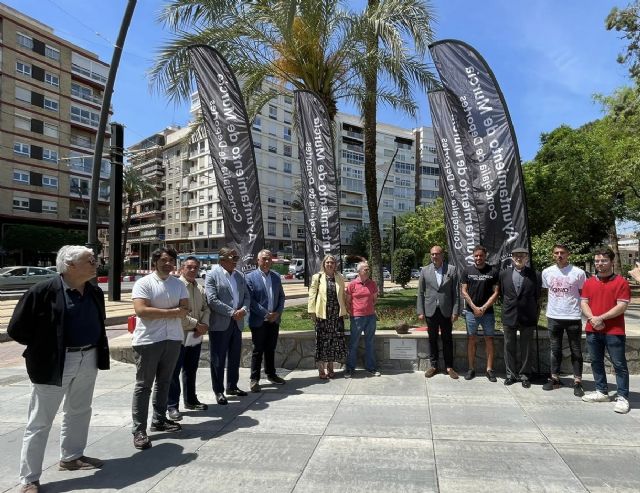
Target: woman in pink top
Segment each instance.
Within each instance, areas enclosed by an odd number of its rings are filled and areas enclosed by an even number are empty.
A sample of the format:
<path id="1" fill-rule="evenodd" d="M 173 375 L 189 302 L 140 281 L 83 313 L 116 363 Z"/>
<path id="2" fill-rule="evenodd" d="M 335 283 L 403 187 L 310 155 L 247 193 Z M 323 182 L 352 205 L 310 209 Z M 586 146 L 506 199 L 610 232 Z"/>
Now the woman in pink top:
<path id="1" fill-rule="evenodd" d="M 344 378 L 351 378 L 356 366 L 358 345 L 361 333 L 365 334 L 365 369 L 373 376 L 381 376 L 376 364 L 374 340 L 376 325 L 375 305 L 378 294 L 378 289 L 374 280 L 370 278 L 370 269 L 367 261 L 362 261 L 357 266 L 358 276 L 348 284 L 346 289 L 347 305 L 351 315 L 350 346 Z"/>

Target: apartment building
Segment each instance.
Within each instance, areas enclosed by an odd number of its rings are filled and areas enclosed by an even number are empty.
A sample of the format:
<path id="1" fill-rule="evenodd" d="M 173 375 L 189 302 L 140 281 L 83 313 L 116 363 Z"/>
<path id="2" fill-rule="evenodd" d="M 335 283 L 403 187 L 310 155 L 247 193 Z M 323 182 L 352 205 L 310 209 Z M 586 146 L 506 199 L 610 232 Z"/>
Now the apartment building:
<path id="1" fill-rule="evenodd" d="M 3 241 L 14 223 L 53 226 L 69 230 L 86 230 L 87 226 L 93 154 L 103 94 L 109 67 L 94 54 L 55 35 L 52 28 L 9 7 L 0 3 L 0 156 L 3 165 L 0 169 L 0 235 Z M 103 159 L 98 210 L 98 227 L 108 227 L 109 176 L 110 163 Z"/>
<path id="2" fill-rule="evenodd" d="M 144 167 L 163 181 L 162 204 L 146 200 L 149 210 L 144 210 L 143 204 L 138 202 L 133 216 L 136 220 L 128 242 L 128 250 L 132 258 L 142 252 L 141 266 L 147 265 L 149 252 L 163 240 L 157 222 L 164 220 L 164 242 L 182 253 L 197 253 L 206 264 L 215 261 L 217 250 L 225 244 L 224 227 L 215 176 L 205 133 L 188 128 L 168 130 L 158 134 L 128 149 L 132 154 L 131 163 L 137 167 Z M 265 247 L 282 256 L 303 257 L 305 235 L 303 212 L 299 209 L 302 202 L 297 142 L 293 126 L 293 96 L 280 95 L 265 106 L 252 124 L 252 135 L 257 166 L 265 235 Z M 382 227 L 390 227 L 392 216 L 415 210 L 415 206 L 433 201 L 438 193 L 437 172 L 433 134 L 428 126 L 416 130 L 378 123 L 377 167 L 378 197 L 381 193 L 379 213 Z M 369 223 L 364 184 L 364 157 L 362 123 L 358 116 L 338 113 L 335 140 L 340 192 L 341 240 L 347 252 L 354 231 Z M 194 121 L 199 109 L 199 98 L 193 94 L 191 110 Z M 140 153 L 148 141 L 154 141 L 154 154 Z M 145 239 L 143 233 L 136 234 L 138 228 L 154 237 Z"/>

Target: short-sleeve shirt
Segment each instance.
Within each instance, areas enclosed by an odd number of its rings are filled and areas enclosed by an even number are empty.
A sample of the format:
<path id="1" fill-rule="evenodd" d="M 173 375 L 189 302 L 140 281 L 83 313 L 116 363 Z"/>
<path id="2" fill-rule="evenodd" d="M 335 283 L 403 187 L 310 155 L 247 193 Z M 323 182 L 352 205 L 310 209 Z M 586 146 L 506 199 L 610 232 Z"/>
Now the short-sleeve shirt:
<path id="1" fill-rule="evenodd" d="M 189 295 L 184 283 L 174 276 L 170 275 L 164 280 L 159 277 L 155 271 L 135 282 L 132 291 L 132 299 L 148 299 L 152 307 L 166 309 L 177 308 L 181 299 L 189 299 Z M 133 336 L 132 345 L 136 346 L 155 343 L 167 340 L 183 341 L 183 330 L 180 318 L 152 319 L 137 317 L 135 330 Z"/>
<path id="2" fill-rule="evenodd" d="M 570 264 L 560 270 L 557 265 L 553 265 L 543 270 L 542 275 L 542 286 L 548 289 L 548 302 L 546 312 L 546 316 L 550 318 L 564 320 L 581 320 L 581 311 L 579 302 L 580 298 L 580 290 L 582 289 L 586 279 L 586 273 L 581 269 Z"/>
<path id="3" fill-rule="evenodd" d="M 346 286 L 346 292 L 351 298 L 352 316 L 367 316 L 375 314 L 375 309 L 373 300 L 378 291 L 376 282 L 370 278 L 364 283 L 357 277 Z"/>
<path id="4" fill-rule="evenodd" d="M 631 296 L 629 283 L 625 279 L 618 275 L 614 274 L 613 276 L 603 279 L 593 276 L 586 280 L 582 291 L 581 298 L 583 301 L 587 301 L 594 316 L 602 315 L 608 311 L 620 302 L 629 303 Z M 603 333 L 609 335 L 625 335 L 625 326 L 624 313 L 618 316 L 604 321 L 606 327 L 601 330 L 594 330 L 590 322 L 587 322 L 586 327 L 587 332 Z"/>
<path id="5" fill-rule="evenodd" d="M 493 294 L 499 281 L 499 275 L 497 269 L 487 263 L 483 268 L 479 269 L 474 265 L 470 265 L 465 268 L 461 276 L 461 284 L 467 284 L 467 292 L 474 304 L 479 307 L 485 304 Z M 487 309 L 485 313 L 493 313 L 493 305 Z"/>

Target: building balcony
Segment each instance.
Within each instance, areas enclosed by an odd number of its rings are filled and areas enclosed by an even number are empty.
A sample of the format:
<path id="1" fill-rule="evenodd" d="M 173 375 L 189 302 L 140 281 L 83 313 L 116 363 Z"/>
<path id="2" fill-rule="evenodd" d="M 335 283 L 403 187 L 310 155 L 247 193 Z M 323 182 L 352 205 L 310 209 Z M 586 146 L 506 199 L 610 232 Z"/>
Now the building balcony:
<path id="1" fill-rule="evenodd" d="M 102 87 L 106 84 L 107 78 L 101 74 L 92 71 L 86 68 L 80 66 L 72 62 L 72 74 L 76 75 L 85 80 L 95 85 L 96 84 Z"/>
<path id="2" fill-rule="evenodd" d="M 158 210 L 147 210 L 149 211 L 144 211 L 139 213 L 135 213 L 131 215 L 131 219 L 146 218 L 150 218 L 156 216 L 160 216 L 162 215 L 162 211 Z"/>

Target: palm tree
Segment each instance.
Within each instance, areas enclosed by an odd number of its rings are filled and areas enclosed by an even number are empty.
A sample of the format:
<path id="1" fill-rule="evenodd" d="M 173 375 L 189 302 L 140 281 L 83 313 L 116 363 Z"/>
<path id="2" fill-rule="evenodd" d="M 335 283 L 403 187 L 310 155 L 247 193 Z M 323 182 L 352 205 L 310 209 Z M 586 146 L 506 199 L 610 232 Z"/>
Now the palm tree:
<path id="1" fill-rule="evenodd" d="M 121 250 L 121 258 L 124 262 L 127 239 L 133 211 L 133 205 L 135 201 L 150 198 L 156 198 L 158 195 L 158 191 L 155 186 L 144 178 L 140 171 L 130 166 L 123 168 L 123 196 L 126 207 L 125 220 L 123 226 L 123 234 Z"/>
<path id="2" fill-rule="evenodd" d="M 250 115 L 257 113 L 263 105 L 277 94 L 292 88 L 310 90 L 316 93 L 326 105 L 331 119 L 336 117 L 338 100 L 345 99 L 359 106 L 362 113 L 365 129 L 365 182 L 372 233 L 372 254 L 376 281 L 382 283 L 381 246 L 378 219 L 376 171 L 375 164 L 376 111 L 378 102 L 415 114 L 418 108 L 412 97 L 412 84 L 428 88 L 435 78 L 422 59 L 432 36 L 430 10 L 425 0 L 372 0 L 364 13 L 357 14 L 342 9 L 340 0 L 172 0 L 161 13 L 160 20 L 175 33 L 175 37 L 161 48 L 151 72 L 152 83 L 176 101 L 187 101 L 194 83 L 187 49 L 194 44 L 210 44 L 223 54 L 243 83 L 243 91 Z M 277 83 L 281 89 L 262 90 L 264 81 Z M 404 38 L 409 38 L 417 53 L 413 56 Z"/>

